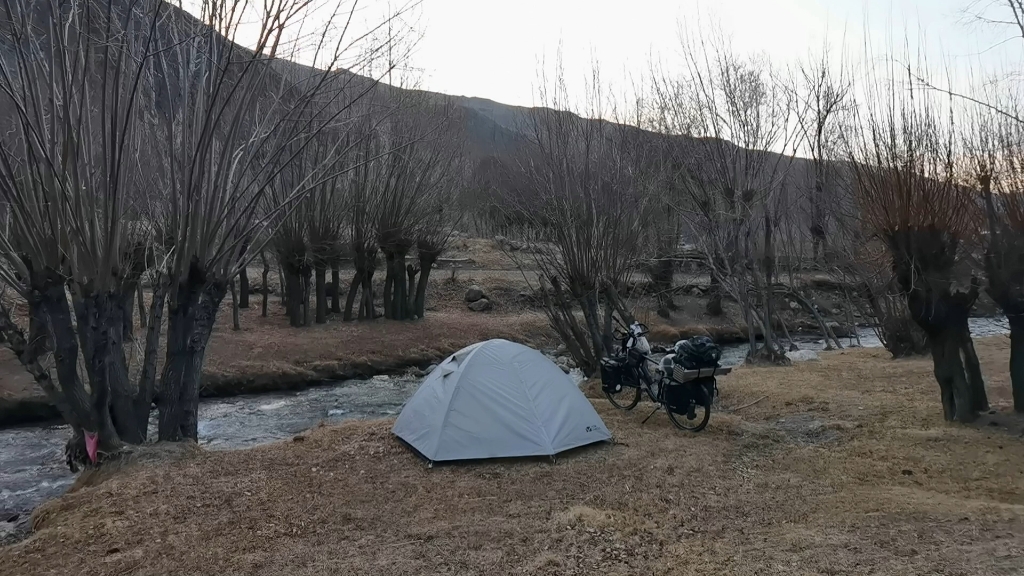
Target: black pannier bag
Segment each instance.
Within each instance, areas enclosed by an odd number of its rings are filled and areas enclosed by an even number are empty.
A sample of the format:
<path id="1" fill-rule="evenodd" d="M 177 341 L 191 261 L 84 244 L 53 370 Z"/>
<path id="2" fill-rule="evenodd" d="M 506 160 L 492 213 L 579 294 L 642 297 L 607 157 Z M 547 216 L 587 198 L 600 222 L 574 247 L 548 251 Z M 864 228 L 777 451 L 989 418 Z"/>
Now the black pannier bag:
<path id="1" fill-rule="evenodd" d="M 705 378 L 682 383 L 671 381 L 666 381 L 667 385 L 664 398 L 665 404 L 673 414 L 687 415 L 692 404 L 701 405 L 705 403 L 709 388 L 713 387 L 713 378 Z"/>
<path id="2" fill-rule="evenodd" d="M 698 336 L 677 343 L 675 349 L 675 362 L 686 369 L 718 368 L 721 357 L 721 349 L 709 338 L 705 336 Z"/>
<path id="3" fill-rule="evenodd" d="M 620 392 L 625 387 L 639 387 L 639 378 L 636 367 L 632 366 L 625 356 L 601 359 L 601 373 L 602 387 L 603 391 L 613 394 Z"/>

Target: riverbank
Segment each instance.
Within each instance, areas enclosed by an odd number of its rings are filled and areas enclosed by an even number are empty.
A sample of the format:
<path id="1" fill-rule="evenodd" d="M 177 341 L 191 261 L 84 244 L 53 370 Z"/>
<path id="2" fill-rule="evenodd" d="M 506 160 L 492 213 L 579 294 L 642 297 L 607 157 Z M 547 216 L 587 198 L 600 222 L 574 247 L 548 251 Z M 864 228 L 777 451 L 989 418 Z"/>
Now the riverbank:
<path id="1" fill-rule="evenodd" d="M 471 271 L 472 276 L 454 279 L 440 278 L 432 287 L 431 298 L 435 308 L 421 321 L 396 322 L 380 319 L 370 322 L 343 322 L 334 315 L 327 324 L 298 328 L 289 327 L 283 309 L 272 300 L 267 319 L 260 315 L 258 296 L 250 309 L 241 310 L 241 330 L 232 330 L 229 307 L 220 312 L 207 354 L 201 396 L 212 398 L 300 389 L 323 382 L 365 378 L 422 369 L 469 344 L 492 338 L 505 338 L 533 346 L 554 348 L 557 344 L 544 314 L 519 295 L 520 284 L 507 284 L 508 278 L 493 278 L 480 271 Z M 0 346 L 0 428 L 59 420 L 59 414 L 9 350 Z M 714 318 L 703 316 L 700 299 L 680 297 L 681 310 L 668 319 L 655 318 L 649 311 L 642 319 L 652 325 L 651 339 L 665 343 L 696 335 L 709 335 L 722 345 L 746 341 L 747 334 L 735 325 L 736 313 L 727 302 L 727 315 Z M 495 311 L 483 313 L 469 311 L 462 299 L 468 285 L 480 283 L 495 304 Z M 794 335 L 801 335 L 800 325 L 794 324 Z M 812 335 L 816 327 L 805 326 Z"/>
<path id="2" fill-rule="evenodd" d="M 601 399 L 592 400 L 619 443 L 591 447 L 561 457 L 556 464 L 521 460 L 440 466 L 430 470 L 389 434 L 391 420 L 355 422 L 318 428 L 295 439 L 247 450 L 182 454 L 128 467 L 101 483 L 81 479 L 75 491 L 42 507 L 33 515 L 36 531 L 31 538 L 0 550 L 0 574 L 332 574 L 501 574 L 536 573 L 818 574 L 849 571 L 878 574 L 938 573 L 984 575 L 1024 571 L 1024 445 L 1022 420 L 1009 413 L 1008 338 L 978 339 L 977 347 L 996 414 L 971 427 L 944 423 L 929 359 L 890 360 L 884 350 L 862 349 L 823 354 L 823 361 L 782 368 L 741 368 L 720 382 L 724 410 L 764 399 L 735 413 L 716 412 L 707 431 L 695 435 L 676 431 L 661 413 L 640 425 L 650 411 L 618 412 Z"/>
<path id="3" fill-rule="evenodd" d="M 422 369 L 475 342 L 492 338 L 504 338 L 535 346 L 551 345 L 552 341 L 546 318 L 541 314 L 527 311 L 514 314 L 478 314 L 453 310 L 431 313 L 423 321 L 407 322 L 378 321 L 349 323 L 338 321 L 297 329 L 288 327 L 281 311 L 275 308 L 268 318 L 262 318 L 257 308 L 243 311 L 242 330 L 234 331 L 230 325 L 230 313 L 222 314 L 211 340 L 201 393 L 202 397 L 229 397 L 238 395 L 300 389 L 326 381 L 348 380 L 404 372 L 416 368 Z M 43 422 L 60 418 L 55 407 L 35 389 L 31 379 L 8 350 L 4 350 L 0 365 L 7 375 L 0 382 L 0 427 Z"/>

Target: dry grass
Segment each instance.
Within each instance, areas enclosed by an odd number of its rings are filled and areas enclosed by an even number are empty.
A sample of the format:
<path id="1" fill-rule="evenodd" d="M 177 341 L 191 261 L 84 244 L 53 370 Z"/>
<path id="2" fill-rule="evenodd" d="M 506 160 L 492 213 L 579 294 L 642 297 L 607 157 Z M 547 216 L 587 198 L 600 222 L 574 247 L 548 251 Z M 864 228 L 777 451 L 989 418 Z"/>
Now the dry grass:
<path id="1" fill-rule="evenodd" d="M 451 242 L 445 255 L 446 258 L 469 258 L 472 262 L 472 266 L 495 270 L 515 270 L 517 266 L 515 261 L 507 256 L 493 239 L 485 238 L 458 238 Z"/>
<path id="2" fill-rule="evenodd" d="M 675 431 L 660 413 L 642 427 L 646 403 L 630 414 L 616 411 L 598 399 L 595 404 L 620 443 L 580 450 L 552 464 L 528 460 L 440 466 L 429 470 L 389 434 L 390 421 L 359 422 L 311 431 L 301 440 L 234 452 L 206 453 L 167 464 L 138 464 L 97 486 L 84 487 L 44 507 L 37 515 L 37 533 L 25 542 L 0 550 L 0 574 L 537 574 L 964 574 L 1020 574 L 1024 569 L 1024 450 L 1020 420 L 1000 414 L 1005 426 L 965 427 L 943 423 L 929 360 L 891 361 L 881 349 L 828 354 L 824 361 L 787 368 L 743 368 L 721 382 L 723 407 L 738 406 L 766 394 L 769 398 L 739 412 L 715 414 L 707 431 L 696 435 Z M 1006 337 L 977 342 L 994 402 L 1005 411 L 1008 401 Z"/>

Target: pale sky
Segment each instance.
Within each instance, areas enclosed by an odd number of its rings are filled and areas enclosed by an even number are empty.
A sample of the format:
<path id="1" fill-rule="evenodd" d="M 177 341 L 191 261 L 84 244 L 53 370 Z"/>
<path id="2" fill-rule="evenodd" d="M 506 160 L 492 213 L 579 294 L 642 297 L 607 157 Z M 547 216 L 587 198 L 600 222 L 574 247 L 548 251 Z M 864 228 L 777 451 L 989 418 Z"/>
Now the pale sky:
<path id="1" fill-rule="evenodd" d="M 413 65 L 420 70 L 422 87 L 436 92 L 489 98 L 505 103 L 529 106 L 536 104 L 535 88 L 542 59 L 550 72 L 558 46 L 562 47 L 564 68 L 571 86 L 580 87 L 594 60 L 600 63 L 602 81 L 622 86 L 642 77 L 652 57 L 665 62 L 679 61 L 680 29 L 691 31 L 714 22 L 731 37 L 733 47 L 741 52 L 764 52 L 777 64 L 788 64 L 821 47 L 827 38 L 837 49 L 844 39 L 851 59 L 863 60 L 865 39 L 870 39 L 874 56 L 883 55 L 894 42 L 902 50 L 906 38 L 915 52 L 922 47 L 932 68 L 1012 69 L 1021 65 L 1022 45 L 1018 39 L 992 48 L 1010 32 L 971 23 L 964 13 L 975 0 L 713 0 L 423 0 L 420 21 L 424 34 L 413 57 Z"/>
<path id="2" fill-rule="evenodd" d="M 739 54 L 766 54 L 776 66 L 787 67 L 820 52 L 827 41 L 834 56 L 841 55 L 863 70 L 866 53 L 876 60 L 894 51 L 901 55 L 911 52 L 913 61 L 928 60 L 930 78 L 942 85 L 945 74 L 951 73 L 961 89 L 969 74 L 977 80 L 991 73 L 1024 70 L 1024 42 L 1008 28 L 979 23 L 969 15 L 981 12 L 1006 19 L 1005 0 L 422 0 L 416 10 L 402 18 L 415 27 L 420 38 L 402 83 L 453 95 L 476 96 L 522 106 L 540 105 L 536 90 L 542 66 L 550 78 L 559 48 L 569 89 L 579 99 L 593 62 L 600 66 L 602 82 L 609 93 L 622 94 L 643 81 L 653 60 L 669 72 L 682 69 L 680 40 L 716 26 L 731 39 L 731 45 Z M 311 17 L 297 28 L 314 30 L 337 10 L 335 23 L 344 22 L 352 5 L 358 7 L 348 37 L 358 37 L 370 26 L 378 26 L 387 12 L 418 0 L 313 0 Z M 192 12 L 209 0 L 181 0 Z M 248 33 L 243 26 L 238 40 L 244 43 Z M 354 62 L 358 47 L 347 53 Z M 250 9 L 256 10 L 260 4 L 250 0 Z"/>

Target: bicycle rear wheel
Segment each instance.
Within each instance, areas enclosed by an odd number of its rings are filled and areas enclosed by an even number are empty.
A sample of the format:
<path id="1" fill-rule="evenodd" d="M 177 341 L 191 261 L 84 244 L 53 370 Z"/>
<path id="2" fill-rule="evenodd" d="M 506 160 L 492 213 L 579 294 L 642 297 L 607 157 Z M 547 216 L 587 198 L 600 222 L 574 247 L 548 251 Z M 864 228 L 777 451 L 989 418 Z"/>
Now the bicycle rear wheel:
<path id="1" fill-rule="evenodd" d="M 694 432 L 698 432 L 704 429 L 708 424 L 711 412 L 712 404 L 712 400 L 704 386 L 693 386 L 692 389 L 693 398 L 690 411 L 685 414 L 676 414 L 671 409 L 666 409 L 670 420 L 677 428 Z"/>

